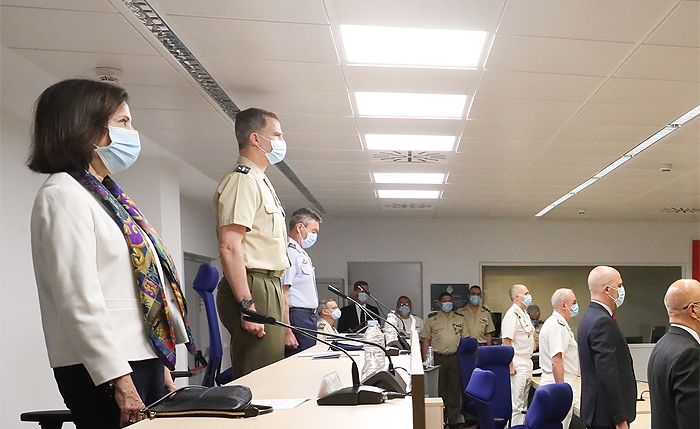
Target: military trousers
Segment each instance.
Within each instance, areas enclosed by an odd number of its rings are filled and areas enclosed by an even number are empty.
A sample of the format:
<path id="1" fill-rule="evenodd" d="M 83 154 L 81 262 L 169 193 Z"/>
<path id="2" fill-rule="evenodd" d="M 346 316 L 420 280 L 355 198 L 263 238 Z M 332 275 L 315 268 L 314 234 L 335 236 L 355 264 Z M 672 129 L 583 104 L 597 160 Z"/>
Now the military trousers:
<path id="1" fill-rule="evenodd" d="M 438 378 L 438 389 L 439 395 L 443 400 L 448 424 L 458 424 L 464 422 L 464 418 L 461 412 L 462 388 L 461 387 L 461 374 L 458 363 L 458 359 L 456 354 L 444 354 L 434 353 L 434 364 L 439 365 Z"/>
<path id="2" fill-rule="evenodd" d="M 221 321 L 231 335 L 230 352 L 233 370 L 235 379 L 253 371 L 278 361 L 284 358 L 284 331 L 282 327 L 270 325 L 264 325 L 265 335 L 260 338 L 252 335 L 242 329 L 240 307 L 234 298 L 230 285 L 224 276 L 219 284 L 217 292 L 217 310 Z M 278 320 L 283 320 L 284 306 L 284 300 L 280 278 L 271 273 L 260 270 L 247 270 L 247 281 L 256 310 L 273 317 Z"/>

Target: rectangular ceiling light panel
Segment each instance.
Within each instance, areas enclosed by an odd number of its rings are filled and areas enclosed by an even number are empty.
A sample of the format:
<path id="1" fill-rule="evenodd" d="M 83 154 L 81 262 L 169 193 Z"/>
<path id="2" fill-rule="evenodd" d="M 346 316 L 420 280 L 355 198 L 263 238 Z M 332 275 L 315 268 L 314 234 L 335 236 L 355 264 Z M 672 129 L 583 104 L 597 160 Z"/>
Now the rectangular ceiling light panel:
<path id="1" fill-rule="evenodd" d="M 377 190 L 378 197 L 382 199 L 438 199 L 441 191 L 437 190 Z"/>
<path id="2" fill-rule="evenodd" d="M 476 31 L 373 26 L 355 25 L 339 25 L 347 63 L 351 65 L 369 65 L 407 67 L 453 68 L 477 68 L 482 58 L 487 35 L 486 31 Z"/>
<path id="3" fill-rule="evenodd" d="M 408 135 L 386 134 L 364 134 L 365 142 L 368 150 L 414 151 L 452 151 L 456 140 L 456 136 L 430 135 Z"/>
<path id="4" fill-rule="evenodd" d="M 407 184 L 443 184 L 445 175 L 442 173 L 374 173 L 374 177 L 375 183 Z"/>
<path id="5" fill-rule="evenodd" d="M 461 119 L 463 115 L 467 99 L 467 95 L 451 94 L 400 93 L 368 92 L 356 92 L 355 96 L 359 117 L 408 118 Z"/>

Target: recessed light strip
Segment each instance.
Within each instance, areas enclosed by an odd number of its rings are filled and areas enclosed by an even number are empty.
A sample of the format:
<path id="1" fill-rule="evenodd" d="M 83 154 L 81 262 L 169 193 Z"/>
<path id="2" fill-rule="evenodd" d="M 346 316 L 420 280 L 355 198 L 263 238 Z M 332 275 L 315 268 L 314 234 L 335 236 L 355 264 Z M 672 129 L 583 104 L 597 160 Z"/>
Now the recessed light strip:
<path id="1" fill-rule="evenodd" d="M 387 134 L 364 134 L 367 150 L 415 151 L 443 151 L 448 152 L 453 150 L 456 140 L 456 136 L 436 135 L 409 135 Z"/>
<path id="2" fill-rule="evenodd" d="M 547 206 L 535 215 L 535 217 L 541 217 L 570 198 L 610 173 L 640 153 L 658 142 L 688 122 L 700 115 L 700 104 L 658 131 L 624 154 L 619 158 L 576 187 L 554 202 Z"/>
<path id="3" fill-rule="evenodd" d="M 437 190 L 390 190 L 385 189 L 376 191 L 380 199 L 438 199 L 440 195 L 441 191 Z"/>

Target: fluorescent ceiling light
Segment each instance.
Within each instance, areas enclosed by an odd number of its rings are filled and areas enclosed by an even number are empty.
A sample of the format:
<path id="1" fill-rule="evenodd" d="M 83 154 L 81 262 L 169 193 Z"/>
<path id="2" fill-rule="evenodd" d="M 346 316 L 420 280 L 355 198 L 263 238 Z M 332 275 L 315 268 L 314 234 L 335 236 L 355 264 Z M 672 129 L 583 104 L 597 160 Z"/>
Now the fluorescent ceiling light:
<path id="1" fill-rule="evenodd" d="M 379 198 L 386 199 L 438 199 L 440 195 L 440 190 L 377 190 Z"/>
<path id="2" fill-rule="evenodd" d="M 456 136 L 428 135 L 407 135 L 385 134 L 365 134 L 365 141 L 368 150 L 427 151 L 452 151 L 456 140 Z"/>
<path id="3" fill-rule="evenodd" d="M 475 31 L 375 26 L 353 25 L 340 25 L 340 29 L 347 62 L 352 65 L 373 65 L 448 68 L 474 68 L 478 66 L 484 49 L 487 35 L 486 31 Z"/>
<path id="4" fill-rule="evenodd" d="M 540 217 L 592 184 L 610 173 L 643 151 L 695 118 L 700 115 L 700 105 L 698 105 L 637 145 L 612 163 L 578 186 L 557 200 L 540 211 L 534 216 Z"/>
<path id="5" fill-rule="evenodd" d="M 364 92 L 356 92 L 355 95 L 359 116 L 364 117 L 422 118 L 461 119 L 467 99 L 467 95 L 446 94 L 400 93 Z"/>
<path id="6" fill-rule="evenodd" d="M 700 105 L 699 105 L 694 108 L 671 123 L 672 126 L 682 126 L 682 125 L 700 115 Z"/>
<path id="7" fill-rule="evenodd" d="M 374 181 L 377 183 L 410 184 L 443 184 L 445 174 L 441 173 L 374 173 Z"/>

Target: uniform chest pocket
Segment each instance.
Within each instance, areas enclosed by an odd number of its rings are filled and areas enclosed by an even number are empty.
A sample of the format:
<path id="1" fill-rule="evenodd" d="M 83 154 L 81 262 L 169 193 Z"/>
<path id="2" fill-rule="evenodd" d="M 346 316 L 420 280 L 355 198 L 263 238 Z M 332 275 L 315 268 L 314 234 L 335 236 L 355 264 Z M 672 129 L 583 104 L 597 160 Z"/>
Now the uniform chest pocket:
<path id="1" fill-rule="evenodd" d="M 273 237 L 279 238 L 283 235 L 284 223 L 284 216 L 280 207 L 273 202 L 267 202 L 264 204 L 265 212 L 271 216 L 272 228 Z"/>
<path id="2" fill-rule="evenodd" d="M 479 324 L 483 327 L 486 327 L 488 324 L 488 320 L 486 318 L 482 318 L 479 320 Z"/>
<path id="3" fill-rule="evenodd" d="M 299 265 L 301 266 L 301 270 L 304 274 L 309 275 L 313 274 L 314 272 L 314 268 L 308 260 L 306 261 L 308 262 L 304 263 L 303 262 Z"/>

